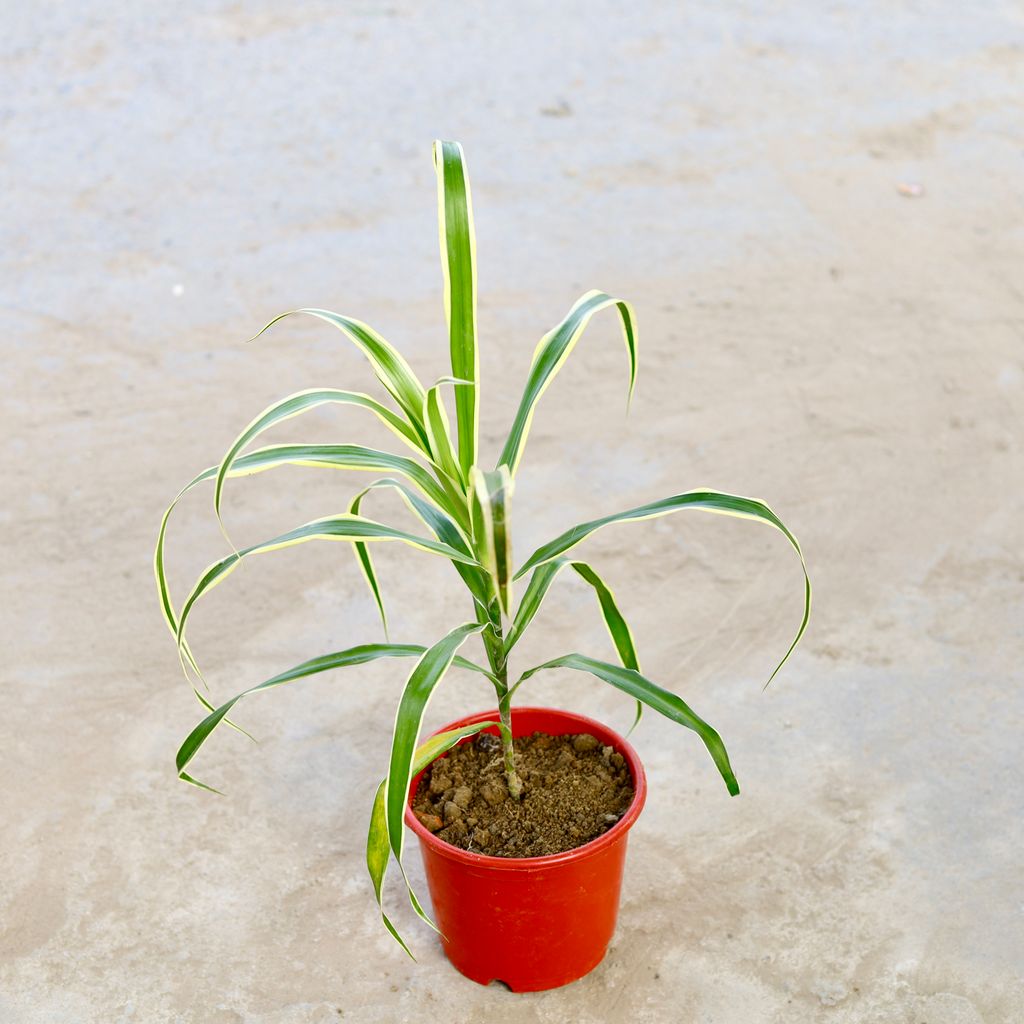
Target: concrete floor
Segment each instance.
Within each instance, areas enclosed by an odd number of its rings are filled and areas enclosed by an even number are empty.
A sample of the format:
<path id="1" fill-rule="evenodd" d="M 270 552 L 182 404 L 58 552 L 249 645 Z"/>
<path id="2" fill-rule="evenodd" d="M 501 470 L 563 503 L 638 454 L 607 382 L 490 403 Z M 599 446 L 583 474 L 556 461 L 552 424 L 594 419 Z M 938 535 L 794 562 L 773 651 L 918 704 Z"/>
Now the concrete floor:
<path id="1" fill-rule="evenodd" d="M 0 1023 L 5 1024 L 267 1024 L 418 1021 L 970 1024 L 1024 1021 L 1024 881 L 1022 877 L 1023 293 L 1024 21 L 1015 5 L 791 4 L 768 16 L 756 6 L 578 3 L 446 10 L 409 4 L 16 4 L 4 18 L 0 150 L 3 388 L 0 728 Z M 635 737 L 652 789 L 632 839 L 618 934 L 606 961 L 580 984 L 534 996 L 478 987 L 455 974 L 392 884 L 388 904 L 420 958 L 411 964 L 380 929 L 361 856 L 372 786 L 382 774 L 401 672 L 387 665 L 320 678 L 254 701 L 238 717 L 262 742 L 219 733 L 196 765 L 223 799 L 176 782 L 172 753 L 199 716 L 158 613 L 150 561 L 160 514 L 181 483 L 221 455 L 239 428 L 278 395 L 317 384 L 371 389 L 368 370 L 326 325 L 287 324 L 248 348 L 242 342 L 278 311 L 320 305 L 364 318 L 400 345 L 426 381 L 446 373 L 430 140 L 461 138 L 472 172 L 479 246 L 485 451 L 498 452 L 536 340 L 590 286 L 630 297 L 640 316 L 642 369 L 632 414 L 623 420 L 624 360 L 612 321 L 596 323 L 538 409 L 512 512 L 519 558 L 572 522 L 702 484 L 766 498 L 803 539 L 817 594 L 807 641 L 767 693 L 759 689 L 799 619 L 799 573 L 791 552 L 770 530 L 718 517 L 684 516 L 604 532 L 585 547 L 631 616 L 646 673 L 679 690 L 726 738 L 744 793 L 730 800 L 696 738 L 651 714 Z M 219 698 L 307 657 L 380 635 L 348 548 L 309 544 L 249 564 L 198 608 L 192 640 Z M 229 488 L 226 517 L 236 540 L 256 539 L 345 506 L 353 480 L 299 468 L 239 481 Z M 377 555 L 396 640 L 431 641 L 467 614 L 449 569 L 390 547 Z M 609 656 L 608 640 L 585 592 L 566 581 L 521 649 L 522 666 L 574 649 Z M 224 548 L 204 493 L 172 522 L 170 557 L 176 595 Z M 553 674 L 523 698 L 577 708 L 625 729 L 629 702 L 597 683 Z M 286 425 L 276 438 L 381 440 L 360 417 L 329 411 Z M 453 675 L 430 708 L 429 726 L 489 703 L 478 682 Z"/>

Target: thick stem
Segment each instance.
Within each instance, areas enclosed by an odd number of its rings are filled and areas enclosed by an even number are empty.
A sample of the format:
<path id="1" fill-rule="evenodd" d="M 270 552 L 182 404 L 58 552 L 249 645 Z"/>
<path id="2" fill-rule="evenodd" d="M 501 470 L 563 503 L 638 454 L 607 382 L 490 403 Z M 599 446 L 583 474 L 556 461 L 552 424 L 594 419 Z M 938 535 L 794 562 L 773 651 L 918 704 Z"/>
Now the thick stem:
<path id="1" fill-rule="evenodd" d="M 507 693 L 499 702 L 499 714 L 502 727 L 502 740 L 506 781 L 509 794 L 514 800 L 519 800 L 522 792 L 522 783 L 516 769 L 511 727 L 511 703 Z"/>
<path id="2" fill-rule="evenodd" d="M 500 612 L 495 603 L 487 617 L 489 625 L 485 631 L 484 644 L 492 671 L 498 680 L 498 703 L 506 783 L 509 794 L 514 800 L 519 800 L 523 789 L 522 782 L 516 769 L 511 727 L 511 696 L 509 692 L 507 666 L 504 651 L 503 633 Z"/>

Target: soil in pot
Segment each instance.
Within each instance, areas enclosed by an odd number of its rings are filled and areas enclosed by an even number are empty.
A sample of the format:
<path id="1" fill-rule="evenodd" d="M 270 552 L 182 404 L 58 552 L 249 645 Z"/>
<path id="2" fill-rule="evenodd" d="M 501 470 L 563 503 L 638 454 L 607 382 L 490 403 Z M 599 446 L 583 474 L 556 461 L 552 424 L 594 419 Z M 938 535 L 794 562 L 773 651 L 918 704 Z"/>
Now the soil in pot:
<path id="1" fill-rule="evenodd" d="M 632 779 L 624 757 L 589 734 L 551 736 L 540 732 L 515 738 L 516 766 L 525 787 L 519 802 L 510 799 L 505 784 L 500 738 L 484 733 L 454 748 L 424 773 L 411 806 L 421 823 L 446 842 L 467 851 L 502 857 L 538 857 L 564 852 L 589 842 L 612 827 L 627 810 L 634 796 Z"/>

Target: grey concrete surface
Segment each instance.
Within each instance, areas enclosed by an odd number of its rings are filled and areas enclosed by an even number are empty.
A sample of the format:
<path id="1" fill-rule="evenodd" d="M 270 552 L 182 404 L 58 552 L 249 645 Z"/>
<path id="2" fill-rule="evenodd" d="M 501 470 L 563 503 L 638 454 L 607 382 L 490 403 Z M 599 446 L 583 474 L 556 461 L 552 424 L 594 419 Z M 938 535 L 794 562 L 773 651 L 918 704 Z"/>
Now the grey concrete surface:
<path id="1" fill-rule="evenodd" d="M 0 121 L 3 397 L 0 725 L 0 1021 L 4 1024 L 278 1024 L 409 1021 L 1010 1024 L 1024 1020 L 1024 888 L 1022 876 L 1022 525 L 1024 18 L 1012 4 L 630 4 L 6 3 Z M 255 701 L 238 717 L 262 742 L 218 733 L 196 772 L 227 795 L 213 798 L 175 781 L 172 753 L 199 716 L 158 613 L 150 560 L 160 513 L 182 483 L 222 454 L 238 429 L 276 396 L 316 384 L 372 389 L 368 370 L 327 326 L 294 323 L 246 348 L 243 341 L 278 311 L 321 305 L 363 318 L 403 347 L 425 380 L 446 372 L 430 140 L 458 137 L 469 153 L 478 228 L 485 452 L 497 454 L 537 338 L 590 286 L 630 297 L 640 316 L 642 368 L 632 414 L 623 418 L 624 359 L 613 322 L 596 323 L 538 409 L 513 510 L 519 557 L 574 521 L 690 487 L 713 486 L 766 498 L 802 538 L 817 591 L 813 625 L 801 650 L 767 692 L 759 691 L 799 619 L 799 572 L 782 539 L 751 523 L 686 515 L 604 532 L 584 549 L 615 587 L 633 624 L 646 672 L 676 688 L 723 733 L 744 791 L 730 800 L 696 738 L 650 715 L 635 738 L 652 782 L 648 806 L 633 833 L 617 938 L 605 962 L 585 980 L 560 991 L 521 997 L 456 976 L 392 883 L 388 904 L 420 957 L 411 964 L 380 929 L 361 857 L 372 784 L 382 775 L 400 672 L 380 666 L 309 682 Z M 248 564 L 198 608 L 193 639 L 217 698 L 303 659 L 380 633 L 347 547 L 308 545 Z M 360 479 L 297 468 L 233 483 L 225 512 L 234 539 L 251 540 L 342 507 Z M 467 614 L 449 569 L 389 548 L 377 555 L 397 640 L 431 640 Z M 584 591 L 566 581 L 521 652 L 521 665 L 572 649 L 608 655 L 608 641 Z M 171 525 L 170 558 L 176 597 L 224 547 L 205 493 L 187 502 Z M 579 709 L 625 729 L 629 703 L 595 682 L 553 675 L 523 697 Z M 330 411 L 286 425 L 278 438 L 385 441 L 361 417 Z M 429 726 L 489 703 L 478 682 L 453 676 L 431 707 Z"/>

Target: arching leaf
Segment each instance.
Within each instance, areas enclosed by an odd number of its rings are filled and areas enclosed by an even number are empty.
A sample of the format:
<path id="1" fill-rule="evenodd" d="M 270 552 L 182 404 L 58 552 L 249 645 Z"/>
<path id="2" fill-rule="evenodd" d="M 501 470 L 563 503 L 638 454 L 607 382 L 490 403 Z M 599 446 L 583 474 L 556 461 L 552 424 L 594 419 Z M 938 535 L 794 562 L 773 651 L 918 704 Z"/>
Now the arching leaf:
<path id="1" fill-rule="evenodd" d="M 637 337 L 634 314 L 630 304 L 599 291 L 590 291 L 583 295 L 559 324 L 542 338 L 535 351 L 522 398 L 503 450 L 498 460 L 498 465 L 507 465 L 512 475 L 516 473 L 537 403 L 568 357 L 590 319 L 595 313 L 614 305 L 620 316 L 629 359 L 629 383 L 628 398 L 632 397 L 637 371 Z"/>

